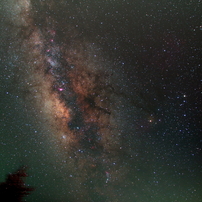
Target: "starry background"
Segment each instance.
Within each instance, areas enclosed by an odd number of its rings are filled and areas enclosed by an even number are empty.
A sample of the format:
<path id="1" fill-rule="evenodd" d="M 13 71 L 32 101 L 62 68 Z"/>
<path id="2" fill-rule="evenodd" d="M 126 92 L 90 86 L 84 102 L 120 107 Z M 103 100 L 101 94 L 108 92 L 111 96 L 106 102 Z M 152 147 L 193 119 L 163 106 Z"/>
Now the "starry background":
<path id="1" fill-rule="evenodd" d="M 124 141 L 131 147 L 125 151 L 130 156 L 129 160 L 122 156 L 123 168 L 131 170 L 120 183 L 112 188 L 117 195 L 113 198 L 108 197 L 102 198 L 89 191 L 89 197 L 86 201 L 131 201 L 144 202 L 149 201 L 189 201 L 198 202 L 202 201 L 202 140 L 201 115 L 202 111 L 201 84 L 202 79 L 201 66 L 201 38 L 202 30 L 201 13 L 201 0 L 169 1 L 148 0 L 136 1 L 119 1 L 60 1 L 56 3 L 50 2 L 43 4 L 37 1 L 32 1 L 33 11 L 37 13 L 36 21 L 41 27 L 44 16 L 49 15 L 59 22 L 59 26 L 65 26 L 64 22 L 75 26 L 78 33 L 82 33 L 82 37 L 91 39 L 114 65 L 112 68 L 127 76 L 119 78 L 116 84 L 125 100 L 129 100 L 122 106 L 124 127 L 126 132 L 122 134 Z M 14 32 L 17 28 L 8 20 L 9 6 L 12 2 L 1 5 L 1 42 L 0 97 L 0 156 L 1 160 L 0 167 L 1 172 L 0 181 L 4 181 L 5 175 L 9 172 L 15 171 L 21 165 L 29 165 L 29 174 L 26 183 L 37 188 L 27 199 L 27 201 L 77 201 L 76 197 L 66 193 L 71 191 L 71 187 L 63 178 L 64 170 L 57 167 L 57 162 L 60 158 L 60 154 L 55 151 L 54 144 L 45 137 L 46 132 L 38 114 L 33 108 L 32 113 L 23 99 L 23 94 L 19 82 L 21 75 L 16 71 L 18 56 L 14 53 L 16 48 L 15 41 L 17 37 Z"/>

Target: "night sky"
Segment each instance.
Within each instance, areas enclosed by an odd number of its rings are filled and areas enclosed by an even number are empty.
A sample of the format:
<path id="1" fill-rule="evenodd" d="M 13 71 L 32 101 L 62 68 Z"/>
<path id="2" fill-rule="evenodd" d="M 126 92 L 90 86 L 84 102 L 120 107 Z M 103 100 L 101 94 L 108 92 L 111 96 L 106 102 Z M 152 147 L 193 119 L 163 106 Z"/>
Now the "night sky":
<path id="1" fill-rule="evenodd" d="M 36 188 L 26 200 L 32 202 L 141 202 L 202 202 L 202 84 L 202 41 L 202 2 L 198 0 L 98 0 L 57 0 L 3 0 L 0 4 L 1 33 L 0 40 L 0 167 L 0 182 L 4 181 L 7 174 L 15 171 L 21 166 L 28 166 L 26 185 Z"/>

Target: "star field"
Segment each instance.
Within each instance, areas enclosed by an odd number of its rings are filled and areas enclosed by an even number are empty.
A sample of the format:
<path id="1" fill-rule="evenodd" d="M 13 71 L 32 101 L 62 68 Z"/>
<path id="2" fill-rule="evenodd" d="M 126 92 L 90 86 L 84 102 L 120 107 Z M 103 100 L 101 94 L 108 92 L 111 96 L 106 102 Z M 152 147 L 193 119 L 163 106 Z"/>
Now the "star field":
<path id="1" fill-rule="evenodd" d="M 49 202 L 72 201 L 91 202 L 95 201 L 116 202 L 128 201 L 135 202 L 154 202 L 187 201 L 202 202 L 202 186 L 201 182 L 202 172 L 202 136 L 201 119 L 202 107 L 201 84 L 202 80 L 201 61 L 201 1 L 152 1 L 146 0 L 90 1 L 51 1 L 23 0 L 16 2 L 10 1 L 1 3 L 0 96 L 0 131 L 1 183 L 5 175 L 16 170 L 23 165 L 28 166 L 29 176 L 26 180 L 27 185 L 37 188 L 26 200 L 30 201 Z"/>

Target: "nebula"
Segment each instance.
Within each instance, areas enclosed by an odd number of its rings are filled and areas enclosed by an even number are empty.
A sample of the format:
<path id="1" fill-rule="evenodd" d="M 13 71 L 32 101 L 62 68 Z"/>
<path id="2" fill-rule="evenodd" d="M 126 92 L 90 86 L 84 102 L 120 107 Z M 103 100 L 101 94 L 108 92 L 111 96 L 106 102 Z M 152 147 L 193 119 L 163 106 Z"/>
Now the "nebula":
<path id="1" fill-rule="evenodd" d="M 118 79 L 120 72 L 113 68 L 113 63 L 109 61 L 99 46 L 82 36 L 73 26 L 68 24 L 65 20 L 62 22 L 51 14 L 42 16 L 38 15 L 37 9 L 43 8 L 47 12 L 42 6 L 51 6 L 51 3 L 46 4 L 42 3 L 36 6 L 27 0 L 23 5 L 20 12 L 21 19 L 17 19 L 21 25 L 18 29 L 18 40 L 16 43 L 20 51 L 19 55 L 18 74 L 21 74 L 20 85 L 26 106 L 38 116 L 38 124 L 42 125 L 47 132 L 46 138 L 54 142 L 56 151 L 60 154 L 60 162 L 57 167 L 64 173 L 64 180 L 70 182 L 72 189 L 70 196 L 76 194 L 74 201 L 85 201 L 89 201 L 89 192 L 93 189 L 96 196 L 105 199 L 107 197 L 117 198 L 117 194 L 112 187 L 121 182 L 129 169 L 126 171 L 125 167 L 130 158 L 126 148 L 123 152 L 123 124 L 125 128 L 125 118 L 122 118 L 123 114 L 123 104 L 126 100 L 125 95 L 121 93 L 116 84 L 125 81 Z M 132 104 L 128 102 L 128 107 Z"/>

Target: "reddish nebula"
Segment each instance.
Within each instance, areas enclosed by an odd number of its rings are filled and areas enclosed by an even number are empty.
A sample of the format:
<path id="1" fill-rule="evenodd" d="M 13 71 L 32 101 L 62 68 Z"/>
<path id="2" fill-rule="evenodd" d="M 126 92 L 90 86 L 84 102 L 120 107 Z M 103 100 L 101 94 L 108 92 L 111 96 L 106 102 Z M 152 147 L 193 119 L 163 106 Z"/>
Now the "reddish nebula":
<path id="1" fill-rule="evenodd" d="M 21 79 L 25 81 L 25 85 L 22 88 L 28 93 L 24 95 L 27 107 L 33 109 L 38 118 L 38 124 L 42 126 L 47 131 L 46 138 L 55 143 L 55 150 L 60 153 L 60 162 L 57 167 L 64 173 L 64 177 L 72 186 L 73 193 L 76 190 L 81 190 L 77 194 L 77 201 L 84 201 L 84 196 L 88 196 L 91 186 L 93 186 L 97 195 L 116 197 L 117 194 L 113 191 L 113 186 L 124 180 L 126 173 L 124 161 L 128 161 L 128 157 L 124 157 L 122 137 L 123 125 L 120 121 L 122 114 L 122 109 L 124 97 L 117 89 L 116 82 L 121 82 L 118 78 L 118 71 L 112 69 L 113 64 L 106 60 L 103 52 L 95 44 L 88 40 L 76 37 L 80 34 L 69 25 L 65 28 L 59 25 L 65 22 L 58 22 L 52 17 L 44 18 L 43 26 L 39 26 L 35 21 L 38 17 L 30 15 L 23 15 L 25 23 L 27 22 L 25 31 L 22 29 L 22 38 L 21 43 L 22 53 L 21 55 L 22 61 L 20 70 L 24 68 L 25 72 Z M 111 186 L 110 190 L 106 186 Z M 105 189 L 101 188 L 105 185 Z"/>

